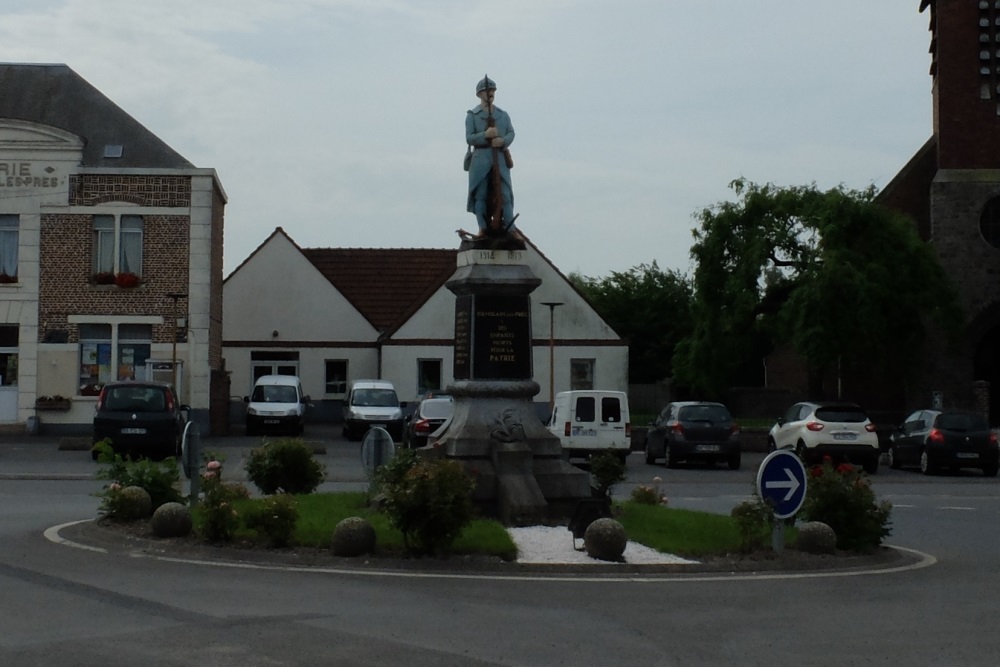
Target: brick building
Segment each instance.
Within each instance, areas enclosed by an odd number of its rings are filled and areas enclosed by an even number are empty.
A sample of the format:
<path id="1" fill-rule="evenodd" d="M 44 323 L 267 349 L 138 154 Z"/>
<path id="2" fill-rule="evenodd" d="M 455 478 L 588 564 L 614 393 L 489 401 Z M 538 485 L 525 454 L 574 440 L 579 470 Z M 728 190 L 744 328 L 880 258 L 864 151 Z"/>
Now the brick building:
<path id="1" fill-rule="evenodd" d="M 98 388 L 108 381 L 127 378 L 177 380 L 181 400 L 192 406 L 192 418 L 203 425 L 202 431 L 223 429 L 228 397 L 222 358 L 222 272 L 224 191 L 214 170 L 196 168 L 65 65 L 0 64 L 0 259 L 0 423 L 27 424 L 33 416 L 46 432 L 89 432 Z"/>
<path id="2" fill-rule="evenodd" d="M 906 390 L 907 408 L 926 407 L 938 401 L 943 405 L 989 410 L 992 424 L 1000 423 L 1000 176 L 1000 3 L 995 0 L 920 0 L 919 10 L 929 15 L 933 119 L 933 135 L 882 192 L 881 199 L 886 204 L 913 217 L 923 238 L 932 244 L 942 264 L 961 293 L 968 322 L 963 347 L 956 356 L 945 356 L 943 342 L 933 340 L 919 385 Z"/>

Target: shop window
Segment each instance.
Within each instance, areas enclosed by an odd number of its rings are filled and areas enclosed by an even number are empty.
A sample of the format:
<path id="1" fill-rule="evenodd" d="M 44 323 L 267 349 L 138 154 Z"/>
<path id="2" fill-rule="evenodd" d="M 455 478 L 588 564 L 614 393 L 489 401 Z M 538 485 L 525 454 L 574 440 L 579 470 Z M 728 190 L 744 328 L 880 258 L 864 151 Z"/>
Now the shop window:
<path id="1" fill-rule="evenodd" d="M 16 386 L 18 382 L 18 337 L 19 331 L 18 326 L 0 326 L 0 386 Z"/>
<path id="2" fill-rule="evenodd" d="M 117 380 L 146 380 L 146 363 L 151 354 L 152 326 L 139 324 L 121 324 L 118 328 L 117 355 Z"/>
<path id="3" fill-rule="evenodd" d="M 152 326 L 144 324 L 121 324 L 114 327 L 109 324 L 80 324 L 79 328 L 80 354 L 79 392 L 83 395 L 97 395 L 101 387 L 108 382 L 116 380 L 146 380 L 146 363 L 151 353 Z"/>
<path id="4" fill-rule="evenodd" d="M 571 359 L 570 366 L 571 377 L 570 382 L 572 390 L 590 390 L 594 389 L 594 373 L 595 359 Z"/>
<path id="5" fill-rule="evenodd" d="M 1 214 L 0 219 L 0 283 L 10 283 L 17 282 L 18 266 L 19 222 L 19 215 Z"/>
<path id="6" fill-rule="evenodd" d="M 347 360 L 325 360 L 325 394 L 347 394 Z"/>
<path id="7" fill-rule="evenodd" d="M 418 380 L 418 397 L 424 397 L 430 392 L 436 392 L 442 389 L 441 383 L 442 363 L 442 359 L 419 359 L 417 362 Z"/>
<path id="8" fill-rule="evenodd" d="M 94 215 L 93 220 L 93 270 L 95 274 L 108 274 L 131 273 L 138 276 L 142 274 L 143 217 L 135 215 Z"/>
<path id="9" fill-rule="evenodd" d="M 80 348 L 80 359 L 79 390 L 81 395 L 97 395 L 104 384 L 112 380 L 112 352 L 111 348 L 112 328 L 110 324 L 81 324 L 79 328 Z"/>

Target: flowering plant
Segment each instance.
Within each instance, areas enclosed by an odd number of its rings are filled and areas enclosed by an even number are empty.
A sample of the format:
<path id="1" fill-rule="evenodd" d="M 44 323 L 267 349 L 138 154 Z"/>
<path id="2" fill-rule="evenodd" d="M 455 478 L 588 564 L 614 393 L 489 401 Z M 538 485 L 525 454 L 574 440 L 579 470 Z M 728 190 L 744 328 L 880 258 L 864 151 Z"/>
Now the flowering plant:
<path id="1" fill-rule="evenodd" d="M 877 502 L 868 477 L 863 471 L 847 463 L 841 463 L 835 466 L 829 457 L 825 457 L 822 464 L 810 467 L 806 496 L 800 513 L 803 520 L 824 522 L 833 529 L 837 537 L 837 548 L 855 551 L 870 551 L 877 547 L 890 532 L 891 503 L 887 501 Z"/>
<path id="2" fill-rule="evenodd" d="M 640 504 L 653 505 L 667 504 L 668 500 L 666 494 L 660 491 L 660 485 L 663 480 L 659 477 L 654 477 L 652 485 L 639 485 L 632 490 L 631 497 L 632 501 Z"/>
<path id="3" fill-rule="evenodd" d="M 142 284 L 142 280 L 141 277 L 134 273 L 128 272 L 122 272 L 115 275 L 114 280 L 114 284 L 121 288 L 135 288 Z"/>

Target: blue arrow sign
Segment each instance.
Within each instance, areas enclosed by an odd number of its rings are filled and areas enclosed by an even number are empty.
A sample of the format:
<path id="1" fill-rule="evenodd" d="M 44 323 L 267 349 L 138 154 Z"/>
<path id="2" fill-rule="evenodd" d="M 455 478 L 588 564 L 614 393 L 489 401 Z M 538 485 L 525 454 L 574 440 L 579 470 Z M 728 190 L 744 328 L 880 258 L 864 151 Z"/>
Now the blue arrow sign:
<path id="1" fill-rule="evenodd" d="M 759 468 L 757 476 L 757 491 L 760 496 L 773 510 L 775 517 L 781 519 L 790 517 L 797 513 L 804 502 L 807 485 L 806 471 L 800 459 L 789 450 L 777 450 L 766 457 Z"/>

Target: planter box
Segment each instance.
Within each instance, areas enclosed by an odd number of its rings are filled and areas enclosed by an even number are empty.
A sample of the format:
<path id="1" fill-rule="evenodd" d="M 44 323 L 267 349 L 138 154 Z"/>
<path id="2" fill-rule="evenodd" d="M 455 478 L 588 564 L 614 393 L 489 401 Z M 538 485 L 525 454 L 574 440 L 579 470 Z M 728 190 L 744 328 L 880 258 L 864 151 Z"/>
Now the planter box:
<path id="1" fill-rule="evenodd" d="M 70 399 L 63 399 L 61 400 L 36 401 L 35 406 L 35 410 L 43 410 L 66 411 L 70 410 L 72 404 Z"/>

